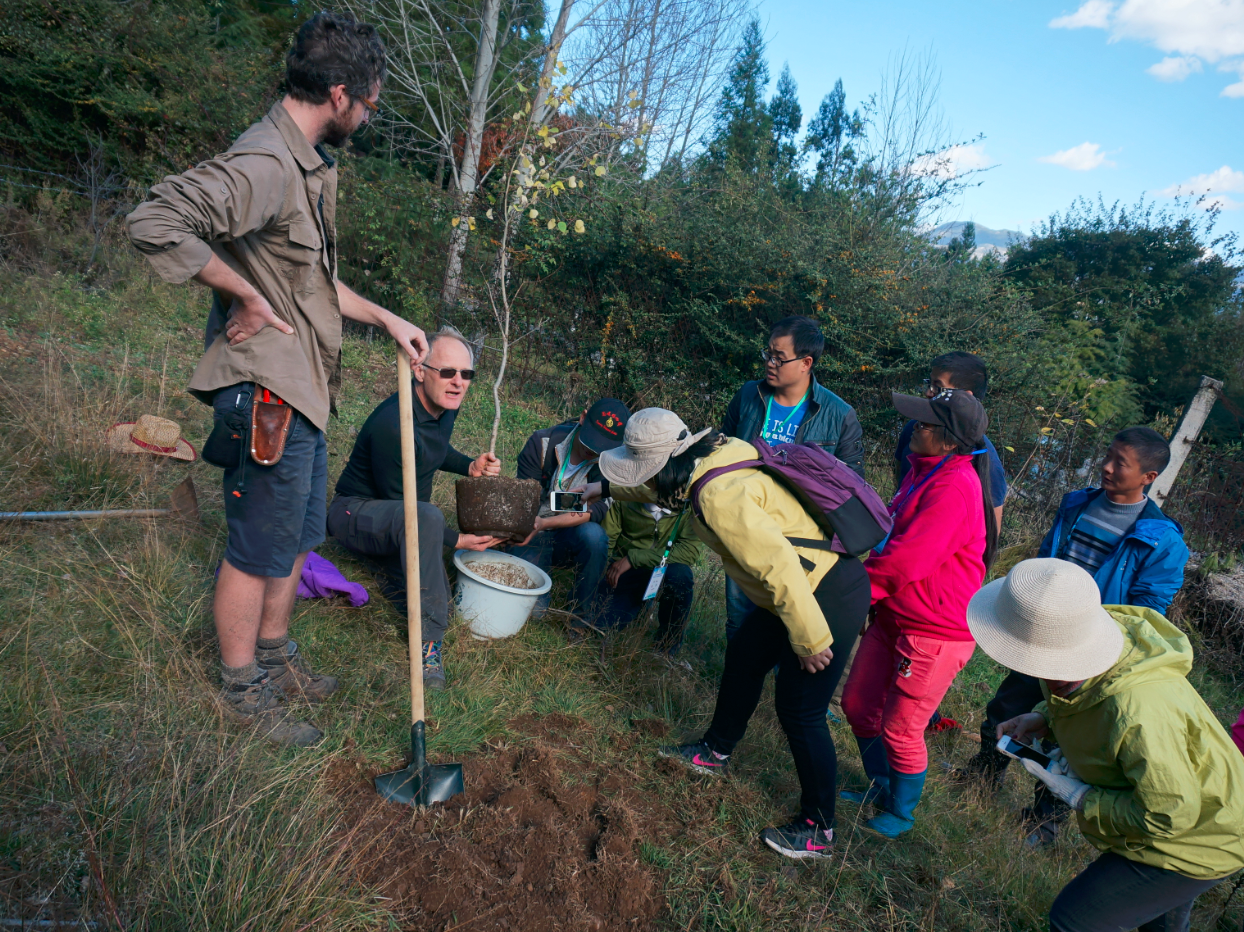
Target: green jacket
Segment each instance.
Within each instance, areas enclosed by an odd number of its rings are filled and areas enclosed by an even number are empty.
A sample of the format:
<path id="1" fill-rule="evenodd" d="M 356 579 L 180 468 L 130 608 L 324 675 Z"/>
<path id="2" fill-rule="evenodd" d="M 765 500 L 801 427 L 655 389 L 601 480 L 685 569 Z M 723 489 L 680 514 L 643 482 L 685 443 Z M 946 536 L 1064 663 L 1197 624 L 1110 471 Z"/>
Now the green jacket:
<path id="1" fill-rule="evenodd" d="M 1083 834 L 1098 849 L 1197 879 L 1221 879 L 1244 866 L 1244 758 L 1186 676 L 1192 667 L 1192 651 L 1187 637 L 1158 612 L 1144 607 L 1112 605 L 1106 607 L 1124 633 L 1124 649 L 1117 663 L 1106 673 L 1088 680 L 1067 699 L 1049 695 L 1035 708 L 1045 716 L 1072 769 L 1091 786 L 1078 819 Z"/>
<path id="2" fill-rule="evenodd" d="M 670 534 L 679 516 L 674 514 L 664 516 L 656 523 L 642 503 L 614 499 L 603 521 L 603 528 L 608 536 L 610 553 L 618 558 L 627 557 L 634 568 L 653 569 L 659 565 Z M 683 519 L 667 562 L 694 565 L 700 556 L 702 546 L 691 529 L 691 517 L 688 513 Z"/>

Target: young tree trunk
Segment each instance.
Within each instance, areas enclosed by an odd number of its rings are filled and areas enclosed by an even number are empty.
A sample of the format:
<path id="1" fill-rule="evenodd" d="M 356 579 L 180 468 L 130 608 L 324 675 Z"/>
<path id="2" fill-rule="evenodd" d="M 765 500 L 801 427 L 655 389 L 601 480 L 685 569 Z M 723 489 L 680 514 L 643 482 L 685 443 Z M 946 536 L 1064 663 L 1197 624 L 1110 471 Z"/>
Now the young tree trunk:
<path id="1" fill-rule="evenodd" d="M 468 122 L 466 127 L 461 165 L 457 174 L 458 196 L 456 203 L 459 222 L 454 228 L 451 236 L 446 269 L 441 298 L 444 305 L 452 306 L 457 303 L 461 288 L 462 266 L 469 233 L 469 225 L 466 220 L 474 201 L 479 174 L 479 162 L 493 76 L 497 62 L 497 30 L 501 0 L 484 0 L 481 30 L 476 56 Z"/>

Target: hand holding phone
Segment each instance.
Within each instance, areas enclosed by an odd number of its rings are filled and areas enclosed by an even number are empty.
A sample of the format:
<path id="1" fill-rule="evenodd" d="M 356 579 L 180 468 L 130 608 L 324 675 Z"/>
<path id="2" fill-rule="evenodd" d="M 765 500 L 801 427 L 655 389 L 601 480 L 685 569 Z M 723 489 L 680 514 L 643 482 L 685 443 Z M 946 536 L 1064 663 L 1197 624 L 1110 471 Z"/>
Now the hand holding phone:
<path id="1" fill-rule="evenodd" d="M 1018 760 L 1030 760 L 1044 768 L 1048 768 L 1051 762 L 1051 757 L 1033 747 L 1020 743 L 1009 736 L 1005 735 L 996 743 L 997 750 L 1008 757 Z"/>
<path id="2" fill-rule="evenodd" d="M 584 495 L 582 491 L 552 491 L 550 498 L 550 507 L 555 512 L 584 513 L 588 511 L 588 507 L 584 500 Z"/>

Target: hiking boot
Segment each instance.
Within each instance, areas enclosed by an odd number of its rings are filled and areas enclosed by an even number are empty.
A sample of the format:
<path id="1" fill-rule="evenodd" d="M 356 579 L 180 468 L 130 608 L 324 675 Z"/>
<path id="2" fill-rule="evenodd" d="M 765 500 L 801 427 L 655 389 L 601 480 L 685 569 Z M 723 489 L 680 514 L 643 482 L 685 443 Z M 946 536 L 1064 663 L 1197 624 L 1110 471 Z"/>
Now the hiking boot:
<path id="1" fill-rule="evenodd" d="M 1028 831 L 1024 839 L 1025 846 L 1030 850 L 1041 850 L 1049 848 L 1057 842 L 1060 821 L 1056 815 L 1047 815 L 1043 817 L 1030 807 L 1024 807 L 1020 814 L 1021 822 Z"/>
<path id="2" fill-rule="evenodd" d="M 253 727 L 264 737 L 277 743 L 300 747 L 312 746 L 322 739 L 323 733 L 308 722 L 294 720 L 283 703 L 281 691 L 274 686 L 269 675 L 261 670 L 260 675 L 250 683 L 228 684 L 223 687 L 220 697 L 224 713 L 235 721 Z"/>
<path id="3" fill-rule="evenodd" d="M 951 782 L 962 787 L 977 787 L 996 794 L 1001 789 L 1009 759 L 992 747 L 984 747 L 969 759 L 964 766 L 951 769 L 947 775 Z"/>
<path id="4" fill-rule="evenodd" d="M 729 756 L 722 756 L 711 750 L 702 739 L 698 742 L 677 746 L 663 746 L 658 748 L 658 755 L 679 761 L 692 770 L 717 777 L 729 776 Z"/>
<path id="5" fill-rule="evenodd" d="M 810 819 L 800 818 L 786 825 L 775 828 L 766 828 L 761 832 L 760 839 L 769 847 L 783 856 L 796 859 L 827 859 L 833 856 L 833 829 L 823 829 Z"/>
<path id="6" fill-rule="evenodd" d="M 268 674 L 271 684 L 278 689 L 288 698 L 300 698 L 310 702 L 321 702 L 338 690 L 339 682 L 335 677 L 313 673 L 294 640 L 289 640 L 282 650 L 268 652 L 260 649 L 256 654 L 256 661 L 262 671 Z"/>
<path id="7" fill-rule="evenodd" d="M 430 641 L 423 644 L 422 660 L 423 678 L 425 689 L 438 690 L 445 690 L 447 683 L 441 656 L 442 641 Z"/>

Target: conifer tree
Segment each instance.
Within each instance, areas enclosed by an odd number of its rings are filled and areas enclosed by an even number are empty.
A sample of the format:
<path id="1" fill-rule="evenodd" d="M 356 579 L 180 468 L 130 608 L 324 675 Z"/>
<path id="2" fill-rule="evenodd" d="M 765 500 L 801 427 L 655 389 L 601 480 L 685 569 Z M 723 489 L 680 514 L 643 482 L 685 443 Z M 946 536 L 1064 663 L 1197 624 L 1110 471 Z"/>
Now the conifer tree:
<path id="1" fill-rule="evenodd" d="M 772 120 L 765 105 L 764 93 L 770 79 L 765 54 L 765 44 L 758 19 L 752 19 L 744 30 L 742 41 L 731 66 L 728 79 L 717 106 L 713 135 L 708 148 L 709 160 L 719 167 L 728 162 L 746 172 L 754 173 L 767 166 L 772 150 Z"/>
<path id="2" fill-rule="evenodd" d="M 819 155 L 816 171 L 817 183 L 832 183 L 855 162 L 855 153 L 851 142 L 863 135 L 864 122 L 858 109 L 853 112 L 847 112 L 842 81 L 838 79 L 832 92 L 824 98 L 809 126 L 805 145 Z"/>
<path id="3" fill-rule="evenodd" d="M 774 176 L 778 180 L 785 178 L 797 170 L 800 152 L 794 141 L 802 124 L 802 113 L 797 94 L 797 86 L 788 65 L 785 65 L 776 86 L 775 94 L 768 106 L 768 113 L 772 123 Z"/>

